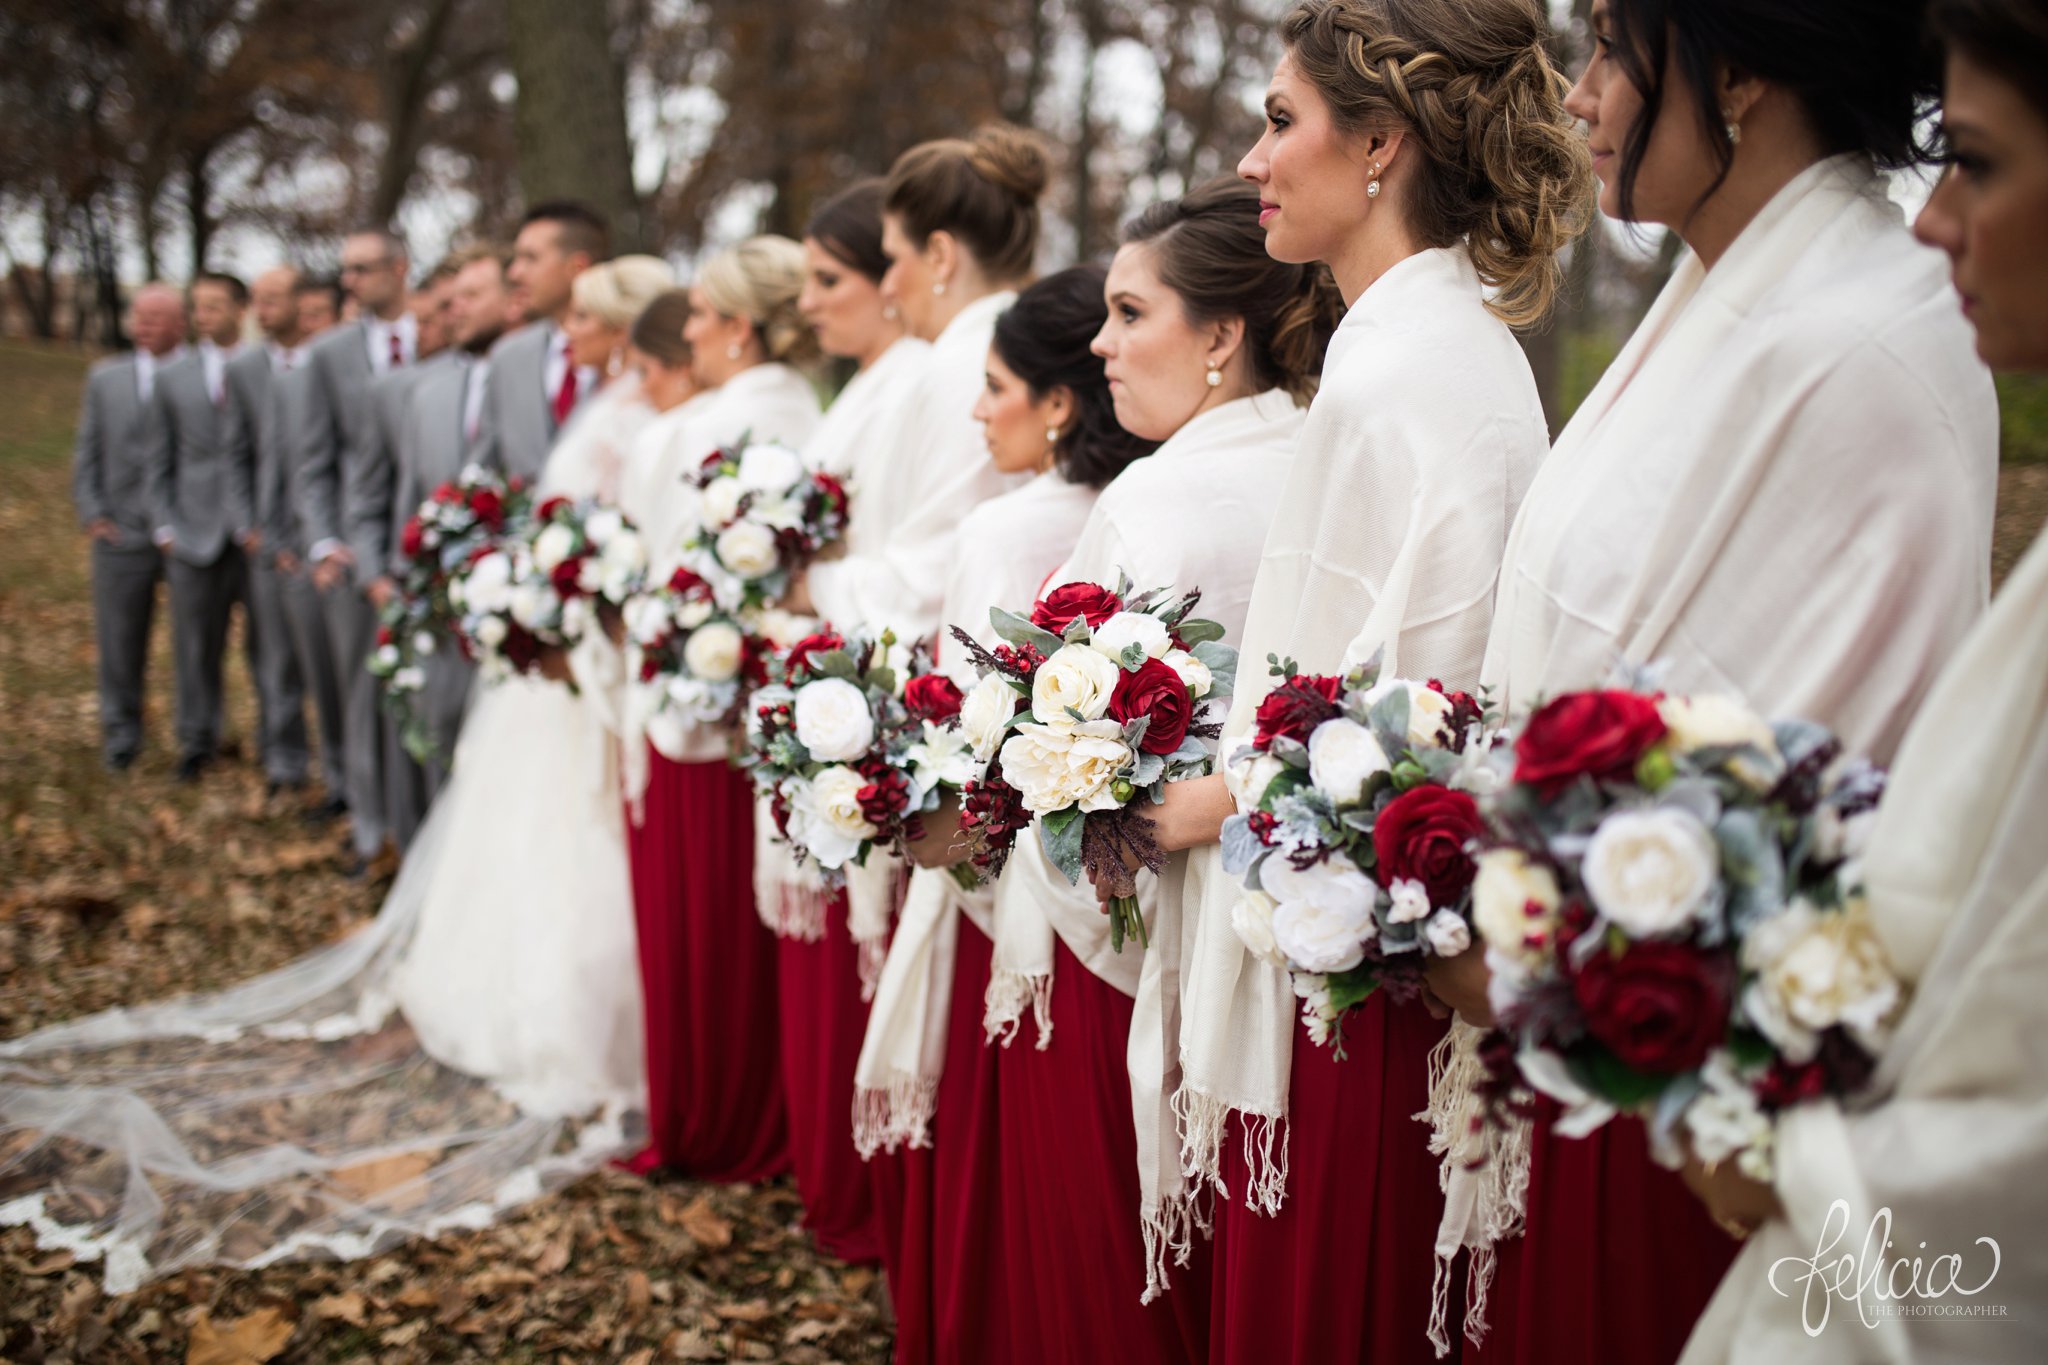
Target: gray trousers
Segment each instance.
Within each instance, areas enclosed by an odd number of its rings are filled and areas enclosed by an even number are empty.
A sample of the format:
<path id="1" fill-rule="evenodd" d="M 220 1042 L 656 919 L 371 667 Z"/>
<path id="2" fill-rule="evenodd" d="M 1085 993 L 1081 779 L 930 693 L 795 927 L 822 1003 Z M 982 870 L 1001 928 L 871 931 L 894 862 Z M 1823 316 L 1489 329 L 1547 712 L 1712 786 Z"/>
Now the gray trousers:
<path id="1" fill-rule="evenodd" d="M 306 782 L 309 768 L 309 743 L 306 716 L 306 681 L 291 617 L 292 607 L 288 599 L 290 579 L 264 554 L 258 554 L 248 565 L 247 603 L 255 650 L 255 676 L 259 710 L 260 752 L 266 777 L 273 783 L 296 785 Z"/>
<path id="2" fill-rule="evenodd" d="M 406 753 L 396 726 L 387 727 L 392 735 L 392 761 L 387 789 L 391 802 L 389 810 L 394 834 L 401 852 L 409 846 L 427 810 L 448 779 L 448 767 L 466 710 L 475 669 L 453 646 L 442 642 L 442 647 L 424 661 L 426 683 L 416 702 L 441 757 L 418 763 Z"/>
<path id="3" fill-rule="evenodd" d="M 346 580 L 320 596 L 335 669 L 345 708 L 342 762 L 355 851 L 364 857 L 374 856 L 390 833 L 384 782 L 386 726 L 378 695 L 378 683 L 365 666 L 374 643 L 377 622 L 374 610 L 354 583 Z"/>
<path id="4" fill-rule="evenodd" d="M 329 796 L 346 799 L 345 734 L 346 696 L 334 659 L 323 597 L 311 582 L 303 566 L 295 574 L 278 574 L 285 614 L 305 691 L 311 695 L 317 720 L 323 780 Z"/>
<path id="5" fill-rule="evenodd" d="M 176 731 L 182 758 L 212 758 L 218 750 L 223 726 L 224 658 L 232 605 L 245 593 L 245 558 L 240 549 L 230 544 L 213 564 L 193 565 L 173 554 L 166 556 L 170 593 L 176 700 Z M 260 675 L 257 657 L 257 627 L 252 617 L 246 635 L 252 675 Z"/>
<path id="6" fill-rule="evenodd" d="M 135 754 L 141 746 L 145 675 L 156 588 L 164 573 L 162 554 L 153 546 L 119 548 L 96 539 L 91 544 L 91 574 L 98 662 L 99 711 L 103 738 L 103 754 L 108 758 Z"/>

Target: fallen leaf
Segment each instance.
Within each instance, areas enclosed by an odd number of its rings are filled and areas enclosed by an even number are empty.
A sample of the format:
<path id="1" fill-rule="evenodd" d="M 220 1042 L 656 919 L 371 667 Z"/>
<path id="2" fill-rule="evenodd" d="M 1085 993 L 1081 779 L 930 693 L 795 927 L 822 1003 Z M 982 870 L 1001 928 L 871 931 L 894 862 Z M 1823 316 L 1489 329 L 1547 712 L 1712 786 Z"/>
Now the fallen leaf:
<path id="1" fill-rule="evenodd" d="M 415 1341 L 426 1329 L 427 1323 L 423 1320 L 416 1319 L 392 1328 L 382 1333 L 379 1339 L 383 1344 L 391 1346 L 406 1346 Z"/>
<path id="2" fill-rule="evenodd" d="M 770 1317 L 774 1311 L 765 1299 L 755 1299 L 737 1303 L 722 1303 L 713 1305 L 712 1310 L 717 1316 L 728 1321 L 749 1322 L 760 1322 Z"/>
<path id="3" fill-rule="evenodd" d="M 733 1235 L 733 1224 L 715 1212 L 708 1195 L 700 1195 L 683 1208 L 677 1220 L 694 1241 L 707 1249 L 718 1250 L 730 1245 Z"/>
<path id="4" fill-rule="evenodd" d="M 653 1348 L 643 1348 L 623 1358 L 619 1365 L 651 1365 L 655 1354 Z"/>
<path id="5" fill-rule="evenodd" d="M 281 1353 L 294 1331 L 295 1324 L 276 1308 L 263 1308 L 241 1319 L 219 1326 L 212 1321 L 210 1313 L 202 1309 L 193 1322 L 186 1357 L 186 1365 L 263 1365 Z"/>
<path id="6" fill-rule="evenodd" d="M 636 1269 L 627 1273 L 624 1284 L 624 1299 L 628 1312 L 636 1317 L 648 1311 L 652 1302 L 652 1290 L 649 1278 L 645 1272 Z"/>
<path id="7" fill-rule="evenodd" d="M 834 1329 L 826 1323 L 817 1321 L 806 1321 L 795 1324 L 785 1335 L 784 1340 L 787 1345 L 798 1345 L 821 1340 L 831 1335 Z"/>
<path id="8" fill-rule="evenodd" d="M 311 1303 L 309 1310 L 314 1317 L 326 1320 L 342 1321 L 358 1327 L 364 1326 L 368 1300 L 359 1292 L 350 1291 L 323 1297 Z"/>
<path id="9" fill-rule="evenodd" d="M 57 1274 L 72 1267 L 77 1259 L 71 1251 L 61 1250 L 52 1254 L 43 1260 L 29 1265 L 25 1270 L 25 1274 L 32 1277 L 41 1277 Z"/>
<path id="10" fill-rule="evenodd" d="M 434 1155 L 410 1151 L 337 1169 L 329 1177 L 348 1194 L 360 1201 L 399 1210 L 415 1207 L 424 1200 L 426 1193 L 422 1188 L 411 1187 L 411 1183 L 433 1165 Z"/>

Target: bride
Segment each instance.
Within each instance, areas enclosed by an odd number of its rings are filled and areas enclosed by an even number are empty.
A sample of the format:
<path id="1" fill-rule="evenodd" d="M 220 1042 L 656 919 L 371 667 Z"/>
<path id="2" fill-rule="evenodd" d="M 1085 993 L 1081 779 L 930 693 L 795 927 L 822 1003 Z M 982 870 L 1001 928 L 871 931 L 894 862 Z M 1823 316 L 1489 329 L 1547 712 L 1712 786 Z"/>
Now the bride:
<path id="1" fill-rule="evenodd" d="M 489 1223 L 503 1210 L 577 1177 L 636 1140 L 645 1086 L 635 939 L 613 744 L 599 718 L 573 691 L 517 676 L 475 697 L 452 771 L 377 919 L 350 938 L 225 992 L 106 1012 L 0 1044 L 0 1224 L 32 1225 L 43 1244 L 105 1259 L 109 1293 L 199 1262 L 257 1266 L 299 1256 L 360 1257 L 408 1237 Z M 615 375 L 562 434 L 540 479 L 542 494 L 613 497 L 623 450 L 656 413 L 681 401 L 675 356 L 640 357 L 647 379 L 622 364 L 630 323 L 674 278 L 659 260 L 627 256 L 581 274 L 566 328 L 575 360 Z"/>

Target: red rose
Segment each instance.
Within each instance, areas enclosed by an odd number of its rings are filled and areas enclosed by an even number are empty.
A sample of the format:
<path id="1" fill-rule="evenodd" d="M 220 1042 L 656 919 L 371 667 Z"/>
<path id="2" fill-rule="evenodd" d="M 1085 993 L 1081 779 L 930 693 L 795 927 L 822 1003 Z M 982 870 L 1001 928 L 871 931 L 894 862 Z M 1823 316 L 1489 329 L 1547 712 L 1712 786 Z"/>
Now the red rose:
<path id="1" fill-rule="evenodd" d="M 706 580 L 690 569 L 679 566 L 673 573 L 668 585 L 670 590 L 679 595 L 688 596 L 701 590 L 708 590 L 710 586 Z"/>
<path id="2" fill-rule="evenodd" d="M 1147 716 L 1151 721 L 1138 745 L 1142 752 L 1160 755 L 1172 754 L 1180 746 L 1192 719 L 1193 705 L 1187 686 L 1172 668 L 1158 659 L 1147 659 L 1136 671 L 1122 673 L 1108 703 L 1107 716 L 1125 724 Z"/>
<path id="3" fill-rule="evenodd" d="M 1334 676 L 1298 675 L 1283 681 L 1262 700 L 1256 712 L 1255 748 L 1267 750 L 1276 738 L 1285 737 L 1305 745 L 1316 727 L 1342 713 L 1336 699 L 1342 694 L 1342 679 Z"/>
<path id="4" fill-rule="evenodd" d="M 503 516 L 503 504 L 499 494 L 492 488 L 480 487 L 470 492 L 469 505 L 472 514 L 481 521 L 495 529 L 501 524 Z"/>
<path id="5" fill-rule="evenodd" d="M 452 482 L 444 482 L 431 493 L 431 501 L 444 504 L 459 501 L 461 496 L 457 485 Z"/>
<path id="6" fill-rule="evenodd" d="M 1475 799 L 1467 793 L 1432 784 L 1415 787 L 1392 800 L 1379 814 L 1372 833 L 1381 884 L 1390 888 L 1398 880 L 1412 880 L 1423 884 L 1432 907 L 1455 907 L 1472 884 L 1476 868 L 1465 846 L 1485 830 Z"/>
<path id="7" fill-rule="evenodd" d="M 848 496 L 844 485 L 837 477 L 825 472 L 819 471 L 812 474 L 812 481 L 818 492 L 831 504 L 841 507 L 846 505 Z"/>
<path id="8" fill-rule="evenodd" d="M 550 572 L 550 581 L 556 592 L 565 599 L 585 595 L 580 583 L 580 571 L 584 560 L 580 557 L 560 561 Z"/>
<path id="9" fill-rule="evenodd" d="M 379 624 L 376 631 L 375 643 L 379 648 L 392 645 L 395 640 L 390 626 L 386 624 Z"/>
<path id="10" fill-rule="evenodd" d="M 793 680 L 801 673 L 810 671 L 812 655 L 827 653 L 843 648 L 845 643 L 844 638 L 835 632 L 825 631 L 805 636 L 790 647 L 785 658 L 786 671 Z"/>
<path id="11" fill-rule="evenodd" d="M 1818 1059 L 1804 1065 L 1797 1065 L 1781 1058 L 1774 1062 L 1769 1070 L 1756 1086 L 1758 1099 L 1766 1110 L 1775 1112 L 1805 1101 L 1822 1097 L 1827 1091 L 1827 1077 L 1825 1065 Z"/>
<path id="12" fill-rule="evenodd" d="M 535 515 L 539 521 L 551 521 L 556 514 L 570 507 L 572 502 L 566 497 L 557 495 L 544 500 L 536 510 Z"/>
<path id="13" fill-rule="evenodd" d="M 937 723 L 951 719 L 959 714 L 963 700 L 961 692 L 951 679 L 941 674 L 926 674 L 911 679 L 905 684 L 904 695 L 905 708 L 916 718 Z"/>
<path id="14" fill-rule="evenodd" d="M 419 516 L 415 515 L 408 519 L 401 533 L 401 551 L 408 558 L 416 558 L 422 551 L 424 539 L 424 531 Z"/>
<path id="15" fill-rule="evenodd" d="M 1652 697 L 1621 691 L 1588 691 L 1562 695 L 1533 712 L 1515 743 L 1516 763 L 1514 781 L 1535 785 L 1540 795 L 1548 799 L 1582 775 L 1610 781 L 1631 781 L 1637 761 L 1665 736 L 1667 728 Z"/>
<path id="16" fill-rule="evenodd" d="M 1096 584 L 1076 582 L 1054 589 L 1034 604 L 1031 614 L 1032 624 L 1060 637 L 1073 620 L 1084 617 L 1092 630 L 1123 609 L 1123 603 L 1114 593 Z"/>
<path id="17" fill-rule="evenodd" d="M 1585 1017 L 1588 1032 L 1629 1067 L 1654 1075 L 1675 1075 L 1698 1068 L 1728 1033 L 1731 977 L 1728 960 L 1683 944 L 1644 940 L 1630 945 L 1620 957 L 1598 951 L 1584 964 L 1574 982 L 1574 994 Z"/>

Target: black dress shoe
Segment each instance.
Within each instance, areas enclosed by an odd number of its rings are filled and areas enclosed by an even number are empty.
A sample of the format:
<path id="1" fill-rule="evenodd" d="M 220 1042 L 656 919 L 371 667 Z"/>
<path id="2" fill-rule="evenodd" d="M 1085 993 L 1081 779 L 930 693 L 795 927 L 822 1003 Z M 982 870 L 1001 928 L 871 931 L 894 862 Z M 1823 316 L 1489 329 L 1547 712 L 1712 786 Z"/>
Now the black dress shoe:
<path id="1" fill-rule="evenodd" d="M 182 784 L 191 784 L 197 782 L 204 771 L 211 763 L 210 757 L 196 754 L 187 756 L 180 760 L 176 773 L 176 780 Z"/>
<path id="2" fill-rule="evenodd" d="M 137 755 L 134 750 L 123 750 L 107 754 L 105 761 L 107 769 L 111 772 L 124 772 L 130 769 L 136 761 Z"/>
<path id="3" fill-rule="evenodd" d="M 325 824 L 346 815 L 348 808 L 346 801 L 339 797 L 330 796 L 304 813 L 303 819 L 306 824 L 311 825 Z"/>

